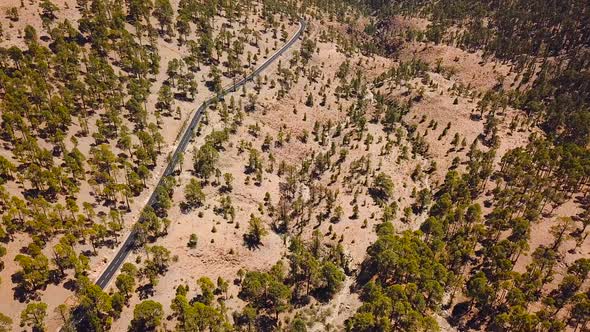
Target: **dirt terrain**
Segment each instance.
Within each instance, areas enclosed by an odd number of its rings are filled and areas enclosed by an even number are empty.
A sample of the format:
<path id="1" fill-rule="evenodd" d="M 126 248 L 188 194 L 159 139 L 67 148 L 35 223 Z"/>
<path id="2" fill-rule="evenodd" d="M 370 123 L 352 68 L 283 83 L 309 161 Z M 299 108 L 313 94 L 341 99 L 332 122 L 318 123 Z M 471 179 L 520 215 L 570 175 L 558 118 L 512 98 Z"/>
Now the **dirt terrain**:
<path id="1" fill-rule="evenodd" d="M 181 133 L 199 105 L 214 94 L 205 87 L 210 68 L 202 65 L 202 69 L 197 75 L 197 97 L 192 101 L 175 100 L 178 115 L 158 118 L 164 141 L 155 166 L 146 182 L 146 189 L 138 196 L 130 200 L 130 212 L 124 216 L 124 229 L 120 232 L 125 235 L 138 218 L 140 209 L 144 207 L 154 187 L 164 171 L 167 156 L 174 150 Z M 0 5 L 0 10 L 3 14 L 9 8 L 18 7 L 19 20 L 8 24 L 3 24 L 4 38 L 0 41 L 0 46 L 7 48 L 13 46 L 24 47 L 23 34 L 25 26 L 30 25 L 40 32 L 41 43 L 44 43 L 42 22 L 38 2 L 22 2 L 10 0 Z M 175 42 L 158 39 L 158 53 L 161 57 L 159 73 L 152 84 L 152 92 L 145 104 L 153 122 L 157 118 L 153 115 L 158 96 L 158 91 L 167 77 L 166 68 L 171 59 L 181 59 L 188 53 L 186 45 L 178 46 Z M 259 18 L 252 16 L 247 23 L 243 22 L 242 26 L 248 26 L 257 34 L 260 41 L 258 46 L 246 43 L 245 53 L 258 54 L 245 70 L 250 70 L 265 61 L 267 55 L 277 49 L 283 42 L 273 37 L 273 30 L 264 28 Z M 28 236 L 19 234 L 14 240 L 6 243 L 7 255 L 3 258 L 6 266 L 0 273 L 0 298 L 13 299 L 14 286 L 10 281 L 12 276 L 19 268 L 14 263 L 14 257 L 31 242 Z M 55 329 L 60 323 L 53 311 L 61 303 L 74 303 L 73 293 L 63 286 L 66 280 L 60 284 L 50 285 L 39 294 L 38 300 L 48 304 L 48 329 Z M 97 248 L 97 254 L 90 257 L 90 265 L 89 278 L 92 280 L 98 277 L 118 246 Z M 70 141 L 81 128 L 80 123 L 74 123 L 65 141 L 67 150 L 76 146 L 84 155 L 88 155 L 91 147 L 95 145 L 92 136 L 77 137 L 75 144 Z M 74 1 L 54 1 L 60 10 L 57 12 L 58 20 L 67 18 L 70 22 L 76 22 L 81 17 Z M 0 302 L 0 311 L 12 318 L 15 323 L 19 321 L 18 316 L 27 304 L 15 300 Z M 82 182 L 77 199 L 79 207 L 85 202 L 94 202 L 94 189 L 86 182 Z M 22 186 L 13 181 L 4 185 L 10 194 L 20 196 Z M 295 22 L 285 22 L 288 35 L 292 35 L 297 28 Z M 43 251 L 49 258 L 52 254 L 51 248 L 59 239 L 55 238 Z M 89 120 L 89 132 L 95 132 L 97 116 Z M 93 204 L 98 214 L 108 212 L 108 208 Z M 90 244 L 78 246 L 79 251 L 92 251 Z M 222 85 L 233 83 L 233 79 L 222 76 Z M 228 31 L 241 34 L 241 27 L 235 24 L 232 30 Z M 11 158 L 10 151 L 0 150 L 1 155 Z M 228 22 L 221 18 L 215 24 L 220 27 Z M 113 142 L 110 147 L 117 153 L 122 152 Z M 52 146 L 40 140 L 40 145 Z M 172 5 L 176 7 L 179 3 L 172 0 Z"/>
<path id="2" fill-rule="evenodd" d="M 165 235 L 148 244 L 162 246 L 170 251 L 171 263 L 152 289 L 147 278 L 138 278 L 139 290 L 131 295 L 119 318 L 112 322 L 112 331 L 124 331 L 133 320 L 135 306 L 147 299 L 162 303 L 164 313 L 163 328 L 171 331 L 177 323 L 171 306 L 180 285 L 190 285 L 189 298 L 197 295 L 197 280 L 205 276 L 215 281 L 219 278 L 229 281 L 228 292 L 217 295 L 225 316 L 232 320 L 232 313 L 242 311 L 247 303 L 239 297 L 242 271 L 267 271 L 280 260 L 288 264 L 289 246 L 296 234 L 307 241 L 319 233 L 325 251 L 341 246 L 347 258 L 347 274 L 340 290 L 330 301 L 311 300 L 309 305 L 291 308 L 280 315 L 279 325 L 301 316 L 311 331 L 345 330 L 344 322 L 362 305 L 356 285 L 357 277 L 370 246 L 378 238 L 374 228 L 384 220 L 384 210 L 370 190 L 379 173 L 387 174 L 393 182 L 392 205 L 396 207 L 392 221 L 396 231 L 418 230 L 428 216 L 428 207 L 417 208 L 418 192 L 435 191 L 442 184 L 449 169 L 466 171 L 471 143 L 484 151 L 490 148 L 481 144 L 486 128 L 485 120 L 477 116 L 488 92 L 521 87 L 513 64 L 447 45 L 421 41 L 406 42 L 390 57 L 364 54 L 343 38 L 349 30 L 342 24 L 309 16 L 305 40 L 314 42 L 307 64 L 301 65 L 305 44 L 301 40 L 267 69 L 261 77 L 209 107 L 175 177 L 171 207 L 165 217 L 172 221 Z M 158 37 L 159 73 L 153 77 L 146 105 L 150 122 L 157 123 L 163 137 L 161 151 L 141 193 L 131 199 L 129 212 L 124 214 L 121 236 L 128 234 L 164 171 L 169 156 L 197 107 L 214 95 L 207 87 L 212 71 L 211 66 L 204 66 L 196 73 L 197 93 L 194 100 L 174 100 L 178 113 L 171 116 L 156 116 L 158 92 L 168 79 L 167 66 L 171 60 L 186 57 L 191 51 L 185 46 Z M 290 36 L 297 30 L 296 20 L 276 15 L 274 32 L 257 13 L 260 7 L 240 22 L 231 22 L 224 17 L 215 17 L 215 29 L 248 40 L 255 38 L 259 46 L 247 41 L 244 54 L 256 54 L 256 58 L 242 68 L 247 72 L 257 67 L 285 42 L 279 30 Z M 33 241 L 30 235 L 18 233 L 6 244 L 5 267 L 0 272 L 0 300 L 0 312 L 12 318 L 16 331 L 21 313 L 28 304 L 15 293 L 15 284 L 10 278 L 20 270 L 14 258 Z M 208 141 L 208 135 L 226 130 L 231 133 L 222 144 L 213 177 L 201 181 L 205 197 L 204 205 L 191 209 L 185 209 L 185 186 L 197 177 L 192 156 Z M 503 156 L 510 150 L 528 145 L 531 135 L 543 135 L 540 130 L 525 123 L 523 112 L 507 105 L 497 114 L 496 135 L 500 137 L 494 158 L 494 170 L 498 171 Z M 575 216 L 583 211 L 574 194 L 553 211 L 544 211 L 542 219 L 531 228 L 529 249 L 517 259 L 514 270 L 523 273 L 531 260 L 530 254 L 541 245 L 551 245 L 547 231 L 559 216 Z M 19 7 L 19 20 L 3 25 L 4 35 L 0 47 L 24 46 L 23 31 L 27 24 L 44 31 L 37 2 L 6 0 L 0 7 L 2 13 L 13 7 Z M 46 302 L 48 316 L 45 321 L 48 330 L 57 330 L 63 323 L 55 309 L 61 304 L 75 305 L 76 299 L 72 287 L 73 275 L 51 284 L 38 292 L 34 300 Z M 290 176 L 296 179 L 295 191 L 303 206 L 301 216 L 283 232 L 277 231 L 277 211 Z M 559 249 L 566 258 L 557 266 L 555 278 L 545 287 L 547 293 L 561 282 L 569 264 L 590 254 L 590 242 L 586 239 L 579 244 L 569 237 Z M 113 243 L 95 249 L 89 242 L 76 244 L 75 251 L 89 253 L 89 280 L 98 278 L 119 246 Z M 75 121 L 66 134 L 65 147 L 89 155 L 96 143 L 92 135 L 79 136 L 83 124 Z M 110 208 L 97 202 L 95 186 L 83 180 L 75 201 L 80 207 L 87 201 L 105 220 Z M 257 246 L 248 246 L 245 240 L 251 215 L 260 217 L 268 233 Z M 384 116 L 379 108 L 381 99 L 394 103 L 405 111 L 391 128 L 386 128 Z M 74 1 L 53 1 L 59 8 L 58 17 L 75 22 L 81 18 Z M 448 307 L 468 298 L 459 295 L 433 316 L 443 331 L 456 331 L 446 320 L 450 315 Z M 428 20 L 399 18 L 393 23 L 399 31 L 427 29 Z M 9 194 L 22 198 L 26 183 L 13 180 L 3 185 Z M 150 256 L 140 247 L 126 259 L 140 267 Z M 492 178 L 476 201 L 484 206 L 496 185 Z M 60 241 L 56 235 L 41 251 L 48 257 L 53 257 L 52 247 Z M 97 132 L 99 113 L 89 118 L 89 132 Z M 340 217 L 328 219 L 322 217 L 324 211 L 332 212 L 338 206 Z M 316 195 L 333 197 L 331 207 L 321 200 L 316 204 Z M 126 153 L 113 141 L 108 143 L 116 155 Z M 112 295 L 116 292 L 115 276 L 105 291 Z M 262 166 L 259 173 L 249 168 L 253 158 Z M 318 173 L 302 181 L 303 168 Z M 13 160 L 12 151 L 0 148 L 0 155 Z M 228 217 L 223 207 L 228 201 L 235 215 Z M 317 155 L 327 155 L 327 165 L 318 165 Z M 39 139 L 39 145 L 51 149 L 51 142 Z M 223 87 L 235 80 L 222 75 Z M 187 246 L 193 236 L 198 239 L 195 248 Z M 225 174 L 231 174 L 231 190 L 226 183 Z M 359 113 L 365 121 L 360 125 L 354 119 Z M 40 33 L 41 43 L 47 45 L 45 35 Z M 224 64 L 229 59 L 222 57 L 217 62 Z M 123 123 L 132 128 L 132 123 L 124 118 Z M 492 211 L 484 207 L 484 215 Z"/>
<path id="3" fill-rule="evenodd" d="M 298 138 L 305 131 L 312 133 L 315 122 L 341 124 L 346 128 L 348 121 L 345 112 L 339 111 L 350 106 L 351 102 L 335 98 L 336 73 L 340 64 L 348 60 L 367 77 L 368 82 L 400 63 L 381 57 L 347 56 L 338 51 L 338 46 L 332 42 L 320 43 L 309 65 L 319 67 L 322 73 L 321 78 L 314 82 L 302 76 L 285 97 L 277 102 L 277 89 L 265 83 L 257 94 L 255 112 L 246 113 L 243 124 L 224 146 L 218 165 L 221 174 L 230 173 L 234 175 L 232 193 L 222 193 L 219 186 L 205 186 L 206 203 L 202 208 L 183 214 L 178 206 L 173 207 L 169 216 L 174 221 L 167 236 L 157 242 L 170 250 L 177 259 L 155 289 L 154 299 L 162 303 L 168 303 L 173 299 L 176 287 L 181 284 L 193 285 L 202 276 L 232 280 L 240 269 L 265 271 L 287 255 L 287 239 L 271 231 L 259 248 L 249 249 L 243 245 L 243 237 L 250 214 L 260 214 L 258 202 L 262 202 L 266 193 L 273 199 L 279 196 L 279 184 L 284 180 L 275 173 L 264 172 L 262 183 L 258 186 L 245 171 L 249 155 L 239 148 L 245 141 L 259 149 L 267 135 L 276 138 L 281 131 L 292 138 L 279 147 L 273 145 L 267 153 L 263 153 L 265 165 L 271 152 L 277 165 L 283 161 L 289 164 L 297 164 L 311 153 L 328 150 L 330 141 L 323 146 L 314 142 L 303 143 Z M 465 65 L 448 78 L 433 72 L 428 73 L 436 88 L 431 88 L 417 79 L 395 85 L 370 90 L 365 97 L 369 104 L 367 112 L 371 112 L 374 101 L 370 99 L 373 94 L 385 90 L 403 100 L 409 91 L 410 96 L 422 89 L 426 90 L 423 98 L 414 104 L 405 118 L 409 124 L 415 124 L 430 146 L 428 154 L 399 162 L 398 158 L 406 141 L 387 155 L 379 154 L 389 134 L 378 124 L 369 123 L 365 133 L 374 137 L 373 142 L 368 145 L 363 144 L 364 137 L 356 140 L 340 168 L 343 175 L 350 167 L 350 161 L 369 155 L 377 170 L 391 175 L 395 184 L 395 196 L 400 212 L 413 204 L 412 191 L 432 187 L 444 179 L 445 171 L 456 156 L 465 161 L 467 149 L 452 151 L 451 141 L 456 131 L 471 144 L 483 131 L 483 121 L 473 121 L 470 116 L 480 98 L 461 97 L 458 104 L 454 104 L 455 95 L 449 90 L 456 84 L 469 84 L 463 78 L 477 75 L 480 69 L 477 63 L 471 66 Z M 328 239 L 343 236 L 343 244 L 355 270 L 363 260 L 368 246 L 375 240 L 374 225 L 379 223 L 380 210 L 366 190 L 359 190 L 355 201 L 360 202 L 359 217 L 351 220 L 355 185 L 348 184 L 344 180 L 330 181 L 330 175 L 336 173 L 335 169 L 316 181 L 340 193 L 336 204 L 343 206 L 343 220 L 335 224 L 324 222 L 313 227 L 321 232 Z M 313 323 L 314 330 L 342 329 L 344 320 L 353 314 L 360 304 L 356 295 L 349 292 L 355 279 L 348 277 L 340 294 L 328 304 L 314 304 L 312 308 L 301 311 Z M 527 144 L 529 131 L 511 131 L 506 124 L 516 115 L 514 110 L 508 110 L 501 128 L 502 141 L 499 152 Z M 215 109 L 209 109 L 207 124 L 192 144 L 196 148 L 204 143 L 204 137 L 213 130 L 221 130 L 224 126 Z M 222 197 L 229 197 L 237 211 L 235 221 L 229 221 L 213 212 Z M 186 159 L 175 190 L 174 201 L 181 202 L 183 198 L 182 188 L 191 178 L 192 161 Z M 231 285 L 226 306 L 230 311 L 242 309 L 244 302 L 237 298 L 240 285 Z M 425 170 L 433 159 L 437 161 L 438 171 L 415 182 L 411 175 L 418 164 Z M 326 105 L 309 107 L 304 104 L 307 94 L 322 90 L 327 94 Z M 396 228 L 416 230 L 424 220 L 424 215 L 414 215 L 408 221 L 396 220 Z M 461 51 L 447 47 L 441 57 L 450 63 Z M 196 249 L 186 247 L 191 234 L 197 234 L 199 243 Z M 124 328 L 130 320 L 123 318 L 116 322 L 114 328 Z M 260 129 L 256 137 L 252 136 L 248 128 L 256 124 Z M 442 139 L 437 139 L 448 122 L 452 127 Z M 426 128 L 431 120 L 439 123 L 437 131 Z M 266 75 L 270 81 L 276 75 L 275 66 Z M 236 94 L 225 99 L 233 97 L 245 103 L 245 95 Z M 317 35 L 318 27 L 312 23 L 311 36 Z M 280 60 L 285 64 L 292 55 L 292 51 Z M 453 330 L 443 319 L 439 319 L 446 330 Z M 266 227 L 271 228 L 271 218 L 265 217 Z M 508 70 L 498 63 L 485 65 L 490 68 L 496 66 Z M 432 57 L 417 56 L 429 63 Z M 134 297 L 131 304 L 138 303 L 140 298 Z M 342 144 L 338 138 L 332 138 L 337 145 Z M 477 87 L 485 90 L 487 85 Z M 248 86 L 248 95 L 253 89 Z"/>

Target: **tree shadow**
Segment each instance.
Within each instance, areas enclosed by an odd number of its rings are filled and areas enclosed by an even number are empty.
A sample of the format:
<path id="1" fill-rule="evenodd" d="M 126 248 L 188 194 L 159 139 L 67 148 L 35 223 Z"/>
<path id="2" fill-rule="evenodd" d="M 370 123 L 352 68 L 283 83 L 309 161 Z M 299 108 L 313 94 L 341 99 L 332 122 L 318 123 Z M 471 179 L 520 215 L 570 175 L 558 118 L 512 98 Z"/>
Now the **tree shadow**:
<path id="1" fill-rule="evenodd" d="M 325 287 L 320 287 L 322 288 L 317 288 L 312 291 L 311 294 L 315 299 L 321 303 L 326 304 L 330 302 L 334 295 L 335 294 L 331 292 Z"/>
<path id="2" fill-rule="evenodd" d="M 253 250 L 258 249 L 263 245 L 259 240 L 252 235 L 250 234 L 244 234 L 243 237 L 244 243 L 249 250 Z"/>
<path id="3" fill-rule="evenodd" d="M 96 255 L 98 254 L 93 251 L 94 250 L 86 249 L 88 250 L 83 250 L 82 253 L 84 255 L 87 257 L 97 256 Z"/>
<path id="4" fill-rule="evenodd" d="M 257 319 L 256 320 L 256 329 L 257 331 L 266 332 L 276 331 L 277 320 L 274 318 L 268 315 L 258 315 Z"/>
<path id="5" fill-rule="evenodd" d="M 449 324 L 456 327 L 460 325 L 461 323 L 461 319 L 465 317 L 470 311 L 470 305 L 468 301 L 463 301 L 465 302 L 460 302 L 455 305 L 452 310 L 451 316 L 448 319 Z"/>
<path id="6" fill-rule="evenodd" d="M 61 283 L 67 274 L 63 274 L 57 269 L 49 271 L 49 282 L 55 285 L 59 285 L 59 283 Z"/>
<path id="7" fill-rule="evenodd" d="M 189 204 L 186 202 L 182 202 L 178 204 L 180 205 L 179 206 L 182 214 L 187 214 L 194 210 L 195 210 L 202 206 L 202 204 L 201 203 L 197 204 Z"/>
<path id="8" fill-rule="evenodd" d="M 73 279 L 68 279 L 63 285 L 64 288 L 73 292 L 77 290 L 78 289 L 78 285 L 76 281 Z"/>
<path id="9" fill-rule="evenodd" d="M 140 299 L 143 300 L 147 299 L 149 297 L 154 296 L 155 292 L 154 286 L 150 283 L 137 287 L 137 292 L 138 294 Z"/>
<path id="10" fill-rule="evenodd" d="M 37 292 L 37 289 L 32 290 L 26 289 L 22 275 L 20 272 L 18 272 L 11 275 L 11 280 L 16 286 L 12 288 L 14 292 L 13 295 L 13 299 L 18 300 L 21 304 L 32 300 L 40 300 L 40 296 Z"/>

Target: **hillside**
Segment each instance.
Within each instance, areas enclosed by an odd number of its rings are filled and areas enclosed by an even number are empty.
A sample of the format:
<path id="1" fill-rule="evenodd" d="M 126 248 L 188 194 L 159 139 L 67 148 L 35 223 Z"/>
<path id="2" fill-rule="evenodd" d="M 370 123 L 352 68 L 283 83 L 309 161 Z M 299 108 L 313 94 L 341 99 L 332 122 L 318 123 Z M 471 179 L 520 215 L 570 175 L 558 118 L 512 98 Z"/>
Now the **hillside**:
<path id="1" fill-rule="evenodd" d="M 590 328 L 589 282 L 590 98 L 587 18 L 590 8 L 581 2 L 503 1 L 225 1 L 172 0 L 8 1 L 0 5 L 5 16 L 0 35 L 0 214 L 0 328 L 4 330 L 129 331 L 576 331 Z M 164 173 L 185 132 L 192 136 L 171 174 Z M 262 66 L 263 71 L 238 89 L 226 89 Z M 208 101 L 193 133 L 189 126 L 201 104 Z M 291 46 L 275 58 L 274 54 L 287 44 Z"/>

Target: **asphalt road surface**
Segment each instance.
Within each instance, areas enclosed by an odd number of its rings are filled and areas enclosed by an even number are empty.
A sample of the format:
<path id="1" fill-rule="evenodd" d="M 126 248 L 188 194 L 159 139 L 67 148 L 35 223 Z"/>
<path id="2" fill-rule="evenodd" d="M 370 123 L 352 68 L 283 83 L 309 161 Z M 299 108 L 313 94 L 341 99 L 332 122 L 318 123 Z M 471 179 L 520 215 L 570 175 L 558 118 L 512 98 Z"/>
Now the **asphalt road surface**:
<path id="1" fill-rule="evenodd" d="M 185 151 L 194 133 L 194 131 L 201 118 L 203 113 L 206 109 L 214 100 L 218 100 L 227 94 L 236 90 L 257 76 L 262 72 L 295 43 L 299 38 L 305 29 L 306 23 L 302 18 L 299 23 L 299 29 L 284 46 L 254 71 L 239 81 L 223 89 L 223 91 L 216 96 L 206 101 L 198 108 L 172 156 L 163 174 L 148 201 L 146 205 L 152 205 L 156 200 L 155 189 L 162 184 L 165 177 L 171 175 L 175 169 L 177 164 L 179 155 Z M 119 269 L 127 256 L 134 248 L 136 233 L 132 230 L 126 238 L 116 254 L 107 267 L 95 282 L 99 287 L 103 288 L 107 287 L 113 277 Z"/>

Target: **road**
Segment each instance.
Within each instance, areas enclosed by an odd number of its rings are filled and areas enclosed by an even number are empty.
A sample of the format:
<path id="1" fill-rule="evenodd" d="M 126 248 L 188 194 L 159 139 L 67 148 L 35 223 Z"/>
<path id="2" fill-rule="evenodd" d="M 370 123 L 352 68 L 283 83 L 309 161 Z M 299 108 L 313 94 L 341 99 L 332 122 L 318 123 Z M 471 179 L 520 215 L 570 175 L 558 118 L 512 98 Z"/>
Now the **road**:
<path id="1" fill-rule="evenodd" d="M 170 175 L 174 172 L 180 154 L 185 151 L 203 114 L 207 108 L 213 101 L 221 99 L 225 95 L 238 89 L 243 85 L 257 76 L 269 66 L 297 41 L 305 29 L 306 23 L 302 18 L 299 23 L 300 26 L 298 30 L 285 45 L 254 71 L 239 81 L 223 89 L 223 91 L 216 96 L 202 103 L 200 107 L 198 108 L 175 150 L 164 172 L 150 196 L 146 206 L 154 204 L 156 197 L 155 193 L 157 188 L 162 184 L 165 177 Z M 106 268 L 98 278 L 95 283 L 102 288 L 106 288 L 129 254 L 134 248 L 136 233 L 132 230 L 123 242 L 118 251 Z"/>

